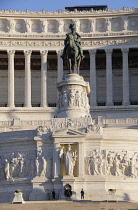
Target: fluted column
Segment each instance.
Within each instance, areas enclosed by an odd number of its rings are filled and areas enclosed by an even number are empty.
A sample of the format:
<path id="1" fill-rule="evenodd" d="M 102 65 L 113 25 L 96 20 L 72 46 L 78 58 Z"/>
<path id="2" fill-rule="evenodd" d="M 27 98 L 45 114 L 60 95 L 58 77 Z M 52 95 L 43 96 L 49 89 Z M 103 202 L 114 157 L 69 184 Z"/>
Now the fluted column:
<path id="1" fill-rule="evenodd" d="M 123 54 L 123 105 L 129 105 L 130 101 L 129 100 L 129 75 L 128 60 L 128 55 L 129 49 L 127 48 L 123 48 L 125 49 L 121 49 Z"/>
<path id="2" fill-rule="evenodd" d="M 108 106 L 112 106 L 113 104 L 113 86 L 112 82 L 113 84 L 112 79 L 113 81 L 112 76 L 112 49 L 107 49 L 105 50 L 106 54 L 106 105 Z"/>
<path id="3" fill-rule="evenodd" d="M 48 52 L 46 49 L 45 51 L 41 51 L 41 107 L 46 107 L 47 105 L 47 56 Z"/>
<path id="4" fill-rule="evenodd" d="M 62 50 L 55 51 L 57 52 L 58 66 L 58 70 L 57 68 L 58 72 L 58 77 L 57 75 L 58 79 L 57 77 L 57 82 L 60 82 L 62 80 L 63 74 L 63 59 L 61 58 Z"/>
<path id="5" fill-rule="evenodd" d="M 31 53 L 32 51 L 30 50 L 26 50 L 28 51 L 24 51 L 25 57 L 25 105 L 23 106 L 27 107 L 31 107 Z"/>
<path id="6" fill-rule="evenodd" d="M 13 107 L 15 106 L 14 101 L 14 57 L 15 51 L 13 50 L 9 50 L 7 51 L 8 53 L 8 107 Z"/>
<path id="7" fill-rule="evenodd" d="M 91 88 L 90 97 L 90 106 L 92 107 L 97 105 L 96 96 L 96 51 L 94 48 L 93 50 L 89 50 L 90 56 L 90 90 Z"/>
<path id="8" fill-rule="evenodd" d="M 60 177 L 60 162 L 59 157 L 60 147 L 59 143 L 54 143 L 53 152 L 53 174 L 54 178 L 56 178 Z"/>

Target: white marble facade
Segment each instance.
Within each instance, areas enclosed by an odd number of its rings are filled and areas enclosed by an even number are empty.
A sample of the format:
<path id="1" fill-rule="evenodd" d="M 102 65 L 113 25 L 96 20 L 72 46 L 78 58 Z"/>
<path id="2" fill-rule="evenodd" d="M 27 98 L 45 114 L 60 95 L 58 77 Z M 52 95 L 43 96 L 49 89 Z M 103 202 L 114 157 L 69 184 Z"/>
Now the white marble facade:
<path id="1" fill-rule="evenodd" d="M 115 10 L 80 12 L 64 12 L 60 10 L 56 12 L 47 12 L 43 10 L 39 12 L 4 10 L 0 11 L 0 67 L 0 112 L 1 116 L 0 127 L 0 202 L 8 202 L 12 201 L 16 189 L 22 190 L 24 200 L 50 200 L 53 187 L 56 192 L 56 199 L 64 198 L 63 186 L 67 183 L 71 184 L 73 191 L 72 199 L 80 199 L 80 190 L 83 188 L 85 192 L 85 198 L 89 200 L 110 200 L 109 189 L 116 189 L 116 195 L 118 200 L 125 200 L 138 201 L 137 195 L 138 191 L 138 145 L 137 138 L 138 134 L 137 130 L 138 120 L 138 106 L 131 103 L 132 102 L 138 101 L 137 90 L 137 59 L 138 53 L 137 49 L 138 41 L 137 35 L 138 31 L 138 9 L 128 9 L 124 7 L 122 10 Z M 80 71 L 81 76 L 75 75 L 69 79 L 67 74 L 67 70 L 63 68 L 63 63 L 60 57 L 64 46 L 64 41 L 65 35 L 69 30 L 68 26 L 72 20 L 76 23 L 77 32 L 81 35 L 82 41 L 82 47 L 88 60 L 89 66 Z M 115 56 L 114 49 L 117 53 L 115 62 L 117 67 L 114 68 L 113 60 Z M 121 59 L 122 66 L 117 68 L 119 60 Z M 57 107 L 49 106 L 57 102 Z M 115 101 L 123 103 L 117 106 Z M 104 102 L 104 106 L 97 105 Z M 40 104 L 35 108 L 33 104 Z M 105 64 L 102 64 L 103 57 Z M 37 67 L 31 70 L 32 66 Z M 22 64 L 23 68 L 19 69 Z M 59 92 L 57 95 L 57 88 Z"/>

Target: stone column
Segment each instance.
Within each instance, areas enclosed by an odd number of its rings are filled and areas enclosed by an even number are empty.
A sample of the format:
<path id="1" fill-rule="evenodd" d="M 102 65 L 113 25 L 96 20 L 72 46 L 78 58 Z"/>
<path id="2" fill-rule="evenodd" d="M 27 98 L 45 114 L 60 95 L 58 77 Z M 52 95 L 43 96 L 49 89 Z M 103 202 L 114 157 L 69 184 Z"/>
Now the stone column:
<path id="1" fill-rule="evenodd" d="M 96 56 L 96 51 L 94 48 L 93 50 L 89 50 L 90 56 L 90 91 L 91 89 L 90 96 L 90 106 L 92 107 L 97 105 L 96 98 L 96 61 L 95 54 Z"/>
<path id="2" fill-rule="evenodd" d="M 26 50 L 28 51 L 24 51 L 25 57 L 25 105 L 23 106 L 27 107 L 31 107 L 31 66 L 30 68 L 31 64 L 31 52 L 33 51 L 29 50 Z"/>
<path id="3" fill-rule="evenodd" d="M 54 178 L 59 178 L 60 176 L 60 162 L 59 157 L 60 147 L 59 143 L 54 143 L 53 152 L 53 174 Z"/>
<path id="4" fill-rule="evenodd" d="M 112 106 L 113 104 L 113 92 L 112 77 L 112 49 L 107 49 L 105 50 L 106 54 L 106 106 Z"/>
<path id="5" fill-rule="evenodd" d="M 57 50 L 59 51 L 55 51 L 57 52 L 58 64 L 58 70 L 57 68 L 58 72 L 58 75 L 57 78 L 58 76 L 57 81 L 58 82 L 62 81 L 63 73 L 63 61 L 61 57 L 60 57 L 62 53 L 62 50 Z"/>
<path id="6" fill-rule="evenodd" d="M 83 142 L 79 142 L 78 147 L 79 152 L 77 153 L 79 153 L 78 158 L 79 156 L 79 160 L 78 175 L 79 177 L 83 177 L 84 175 L 84 146 Z"/>
<path id="7" fill-rule="evenodd" d="M 46 49 L 45 51 L 41 51 L 41 107 L 47 107 L 47 56 L 48 52 Z"/>
<path id="8" fill-rule="evenodd" d="M 7 51 L 8 53 L 8 107 L 13 107 L 15 106 L 14 101 L 14 57 L 15 51 L 13 50 L 9 50 Z"/>
<path id="9" fill-rule="evenodd" d="M 121 49 L 123 54 L 123 105 L 129 105 L 130 101 L 129 100 L 129 74 L 128 59 L 128 55 L 129 49 L 127 48 L 123 48 L 125 49 Z"/>

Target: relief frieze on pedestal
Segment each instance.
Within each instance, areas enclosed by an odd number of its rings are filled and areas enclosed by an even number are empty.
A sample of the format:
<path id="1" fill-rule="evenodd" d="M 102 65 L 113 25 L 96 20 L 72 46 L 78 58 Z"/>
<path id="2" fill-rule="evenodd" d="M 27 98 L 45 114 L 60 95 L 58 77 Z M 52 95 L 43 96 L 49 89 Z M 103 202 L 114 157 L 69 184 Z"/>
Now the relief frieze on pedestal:
<path id="1" fill-rule="evenodd" d="M 93 175 L 112 176 L 120 176 L 120 177 L 124 176 L 133 178 L 137 178 L 138 176 L 138 152 L 124 151 L 119 152 L 114 151 L 100 150 L 94 149 L 96 150 L 88 151 L 87 150 L 87 155 L 85 158 L 85 166 L 86 174 L 89 175 Z"/>

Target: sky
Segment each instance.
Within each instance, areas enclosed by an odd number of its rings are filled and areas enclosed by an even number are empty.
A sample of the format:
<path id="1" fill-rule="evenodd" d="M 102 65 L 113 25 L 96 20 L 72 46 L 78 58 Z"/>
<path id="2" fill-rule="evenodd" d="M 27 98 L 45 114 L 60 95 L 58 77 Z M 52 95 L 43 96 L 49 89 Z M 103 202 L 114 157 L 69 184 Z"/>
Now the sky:
<path id="1" fill-rule="evenodd" d="M 17 10 L 23 11 L 27 9 L 28 9 L 31 11 L 40 11 L 43 9 L 45 9 L 47 11 L 56 11 L 59 9 L 64 10 L 64 7 L 67 6 L 74 6 L 93 5 L 106 5 L 111 9 L 120 9 L 124 7 L 124 6 L 128 8 L 138 8 L 138 0 L 0 0 L 0 10 L 8 10 L 11 8 L 16 11 Z"/>

